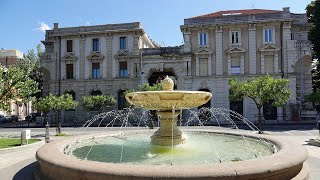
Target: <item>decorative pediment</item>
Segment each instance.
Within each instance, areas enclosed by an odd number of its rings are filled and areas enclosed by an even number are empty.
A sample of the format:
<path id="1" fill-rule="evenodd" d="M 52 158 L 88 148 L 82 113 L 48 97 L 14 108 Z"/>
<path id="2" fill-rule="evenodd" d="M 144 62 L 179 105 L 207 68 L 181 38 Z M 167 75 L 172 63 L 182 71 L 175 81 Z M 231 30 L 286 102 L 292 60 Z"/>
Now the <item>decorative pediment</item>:
<path id="1" fill-rule="evenodd" d="M 268 44 L 270 45 L 266 45 L 259 49 L 259 51 L 264 52 L 271 52 L 278 51 L 281 49 L 273 45 Z"/>
<path id="2" fill-rule="evenodd" d="M 232 47 L 227 50 L 226 51 L 227 55 L 229 53 L 244 53 L 247 51 L 245 49 L 239 46 L 235 46 L 237 47 Z"/>
<path id="3" fill-rule="evenodd" d="M 91 52 L 89 56 L 87 56 L 87 59 L 93 61 L 101 61 L 105 58 L 104 57 L 100 52 Z"/>
<path id="4" fill-rule="evenodd" d="M 76 61 L 78 58 L 73 54 L 75 53 L 71 53 L 67 52 L 68 53 L 65 53 L 63 57 L 62 56 L 61 60 L 68 61 Z"/>
<path id="5" fill-rule="evenodd" d="M 194 53 L 194 54 L 198 55 L 205 54 L 211 54 L 214 52 L 206 48 L 200 48 L 199 50 Z"/>

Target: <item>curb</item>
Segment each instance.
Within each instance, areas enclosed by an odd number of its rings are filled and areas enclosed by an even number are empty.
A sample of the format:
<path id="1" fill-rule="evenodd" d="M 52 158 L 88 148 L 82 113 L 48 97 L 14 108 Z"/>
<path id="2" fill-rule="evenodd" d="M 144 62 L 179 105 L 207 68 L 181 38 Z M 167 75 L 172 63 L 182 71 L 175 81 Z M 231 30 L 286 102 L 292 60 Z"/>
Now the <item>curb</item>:
<path id="1" fill-rule="evenodd" d="M 8 148 L 0 149 L 0 153 L 15 152 L 20 150 L 24 150 L 39 146 L 39 147 L 45 144 L 45 141 L 43 140 L 41 140 L 38 142 L 26 145 L 14 147 Z"/>

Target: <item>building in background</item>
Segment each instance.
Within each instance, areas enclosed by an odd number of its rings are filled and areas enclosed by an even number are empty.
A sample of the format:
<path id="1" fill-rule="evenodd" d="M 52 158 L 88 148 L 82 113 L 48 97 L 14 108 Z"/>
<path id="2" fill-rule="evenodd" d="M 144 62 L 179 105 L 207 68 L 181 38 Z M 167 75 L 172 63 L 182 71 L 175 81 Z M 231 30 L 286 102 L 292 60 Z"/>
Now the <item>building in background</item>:
<path id="1" fill-rule="evenodd" d="M 43 95 L 47 95 L 50 92 L 59 94 L 71 93 L 77 101 L 81 101 L 82 96 L 101 94 L 112 94 L 118 102 L 114 109 L 121 109 L 126 106 L 123 93 L 126 89 L 137 88 L 139 84 L 147 83 L 152 84 L 160 82 L 166 74 L 175 80 L 175 89 L 208 91 L 213 94 L 213 98 L 204 107 L 220 107 L 229 108 L 238 112 L 254 122 L 258 119 L 258 111 L 253 101 L 249 99 L 233 102 L 229 101 L 228 79 L 235 77 L 245 80 L 250 77 L 260 76 L 268 74 L 276 78 L 284 77 L 291 80 L 290 88 L 294 91 L 289 103 L 296 104 L 303 100 L 304 95 L 311 93 L 311 51 L 309 46 L 301 46 L 302 42 L 307 41 L 308 24 L 306 14 L 297 14 L 291 13 L 288 7 L 281 10 L 269 10 L 257 9 L 222 11 L 186 19 L 180 27 L 183 36 L 184 44 L 176 47 L 160 47 L 150 40 L 139 23 L 114 24 L 65 28 L 59 28 L 57 22 L 52 30 L 47 30 L 45 39 L 43 43 L 46 50 L 41 62 L 44 79 Z M 264 107 L 265 119 L 271 121 L 291 120 L 289 104 L 284 108 L 276 108 L 267 103 Z M 74 116 L 80 121 L 84 121 L 89 118 L 79 105 L 76 110 L 63 112 L 64 120 Z"/>
<path id="2" fill-rule="evenodd" d="M 13 65 L 15 65 L 17 61 L 23 59 L 23 53 L 18 50 L 14 49 L 7 50 L 2 48 L 1 50 L 0 48 L 0 64 L 3 66 L 7 67 Z M 0 114 L 6 114 L 17 115 L 19 119 L 24 119 L 27 114 L 27 107 L 20 102 L 18 101 L 11 101 L 10 106 L 10 112 L 4 112 L 0 110 Z M 31 112 L 30 110 L 29 112 Z"/>
<path id="3" fill-rule="evenodd" d="M 23 53 L 18 50 L 13 49 L 7 50 L 6 50 L 2 48 L 0 50 L 0 64 L 7 67 L 7 66 L 12 65 L 13 65 L 18 61 L 16 60 L 23 59 Z"/>

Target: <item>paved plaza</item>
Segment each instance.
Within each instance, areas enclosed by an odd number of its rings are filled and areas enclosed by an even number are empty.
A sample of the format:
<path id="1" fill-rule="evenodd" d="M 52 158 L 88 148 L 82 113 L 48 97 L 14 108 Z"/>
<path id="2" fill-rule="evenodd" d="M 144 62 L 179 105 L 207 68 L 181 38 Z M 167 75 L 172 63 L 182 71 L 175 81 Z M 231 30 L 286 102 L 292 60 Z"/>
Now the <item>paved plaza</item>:
<path id="1" fill-rule="evenodd" d="M 291 141 L 299 145 L 304 146 L 308 150 L 309 156 L 307 161 L 311 169 L 311 180 L 320 180 L 320 147 L 312 146 L 307 144 L 309 140 L 314 138 L 319 137 L 319 132 L 314 125 L 267 125 L 265 128 L 265 133 L 283 140 L 286 141 Z M 35 154 L 38 148 L 42 146 L 45 142 L 41 142 L 24 148 L 19 148 L 12 150 L 0 151 L 0 179 L 5 180 L 9 179 L 24 180 L 29 180 L 33 179 L 33 170 L 36 164 Z M 79 134 L 96 133 L 106 131 L 119 131 L 120 128 L 97 128 L 91 127 L 86 129 L 82 128 L 63 128 L 63 132 L 75 136 Z M 0 136 L 9 137 L 15 137 L 19 138 L 22 130 L 27 128 L 0 128 Z M 44 139 L 45 128 L 29 128 L 32 132 L 32 137 L 37 138 Z M 51 140 L 61 139 L 66 137 L 60 137 L 54 136 L 55 132 L 55 128 L 50 128 L 50 136 Z M 198 129 L 203 127 L 183 127 L 184 130 L 189 129 Z M 227 128 L 230 131 L 238 131 L 236 130 Z M 216 127 L 204 127 L 206 128 L 218 128 Z M 131 129 L 129 128 L 121 128 L 123 129 Z M 130 128 L 132 129 L 138 129 L 137 128 Z"/>

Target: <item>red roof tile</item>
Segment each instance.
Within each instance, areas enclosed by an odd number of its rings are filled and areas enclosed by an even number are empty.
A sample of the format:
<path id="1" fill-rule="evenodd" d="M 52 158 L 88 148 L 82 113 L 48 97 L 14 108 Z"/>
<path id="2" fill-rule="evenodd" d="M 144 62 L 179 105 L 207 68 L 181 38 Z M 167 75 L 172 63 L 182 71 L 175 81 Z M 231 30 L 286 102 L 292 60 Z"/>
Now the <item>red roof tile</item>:
<path id="1" fill-rule="evenodd" d="M 206 18 L 227 16 L 236 15 L 243 15 L 256 14 L 260 14 L 271 13 L 282 12 L 278 10 L 274 10 L 256 9 L 248 9 L 246 10 L 234 10 L 220 11 L 212 13 L 199 16 L 188 18 L 191 19 L 197 19 Z"/>

